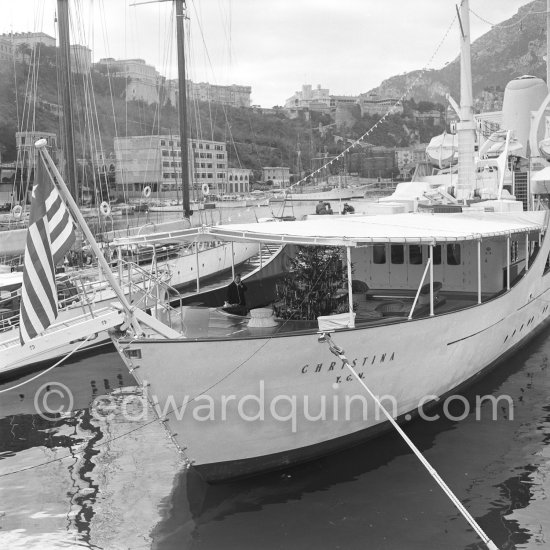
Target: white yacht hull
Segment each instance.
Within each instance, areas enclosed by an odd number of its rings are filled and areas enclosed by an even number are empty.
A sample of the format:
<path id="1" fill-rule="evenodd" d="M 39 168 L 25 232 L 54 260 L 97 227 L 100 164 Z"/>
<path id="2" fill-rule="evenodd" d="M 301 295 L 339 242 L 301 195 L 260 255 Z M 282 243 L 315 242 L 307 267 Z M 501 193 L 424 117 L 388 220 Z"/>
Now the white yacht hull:
<path id="1" fill-rule="evenodd" d="M 150 400 L 159 402 L 159 414 L 167 418 L 166 425 L 195 467 L 207 481 L 218 481 L 283 467 L 292 463 L 308 460 L 354 442 L 387 427 L 387 422 L 369 398 L 365 416 L 359 399 L 366 393 L 314 332 L 264 336 L 258 328 L 258 336 L 245 339 L 120 340 L 117 344 L 123 358 L 141 383 L 147 382 Z M 342 347 L 358 373 L 377 396 L 390 396 L 396 403 L 395 416 L 418 414 L 419 407 L 444 396 L 467 382 L 527 341 L 550 317 L 550 274 L 543 275 L 544 264 L 549 251 L 550 239 L 546 239 L 534 264 L 523 278 L 509 291 L 485 303 L 434 317 L 339 331 L 332 335 L 335 343 Z M 325 405 L 326 412 L 322 419 L 310 420 L 321 412 Z M 349 407 L 350 413 L 346 414 L 346 399 L 355 399 Z M 257 418 L 261 408 L 265 418 Z M 261 406 L 253 396 L 263 400 Z"/>
<path id="2" fill-rule="evenodd" d="M 335 188 L 327 191 L 323 191 L 307 193 L 289 193 L 284 196 L 271 198 L 271 202 L 285 202 L 316 201 L 322 200 L 325 201 L 329 201 L 350 200 L 354 198 L 364 198 L 365 192 L 365 188 L 355 188 L 348 187 L 344 188 Z"/>
<path id="3" fill-rule="evenodd" d="M 241 264 L 260 252 L 258 244 L 248 243 L 233 243 L 225 242 L 210 248 L 199 250 L 198 255 L 191 249 L 183 255 L 159 264 L 159 269 L 166 271 L 168 282 L 173 288 L 196 281 L 197 277 L 201 278 L 210 276 L 231 269 L 233 265 Z"/>
<path id="4" fill-rule="evenodd" d="M 210 208 L 243 208 L 256 207 L 269 206 L 269 199 L 255 199 L 251 198 L 249 199 L 243 199 L 220 201 L 209 201 L 205 204 L 200 202 L 196 203 L 194 202 L 190 204 L 191 210 L 202 210 Z M 164 205 L 162 206 L 149 206 L 149 212 L 163 212 L 167 213 L 182 212 L 182 205 Z"/>

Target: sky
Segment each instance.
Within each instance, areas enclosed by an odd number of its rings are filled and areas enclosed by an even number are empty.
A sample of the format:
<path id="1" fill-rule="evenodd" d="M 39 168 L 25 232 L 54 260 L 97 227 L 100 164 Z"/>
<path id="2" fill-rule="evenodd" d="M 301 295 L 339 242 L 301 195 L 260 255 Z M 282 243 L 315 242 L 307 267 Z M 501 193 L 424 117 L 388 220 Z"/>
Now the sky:
<path id="1" fill-rule="evenodd" d="M 456 20 L 449 31 L 456 14 L 455 0 L 187 0 L 187 39 L 188 77 L 195 82 L 248 85 L 252 87 L 251 103 L 267 107 L 281 105 L 305 84 L 318 85 L 336 95 L 357 95 L 378 86 L 383 80 L 394 75 L 426 67 L 438 69 L 458 55 L 459 41 Z M 146 0 L 69 0 L 71 15 L 71 42 L 91 47 L 93 62 L 107 56 L 118 59 L 142 58 L 169 79 L 176 76 L 176 59 L 174 9 L 171 1 L 151 2 L 135 5 Z M 0 20 L 0 33 L 40 31 L 57 37 L 55 22 L 56 0 L 2 0 L 2 16 Z M 528 0 L 470 0 L 472 40 L 488 32 L 493 24 L 501 23 L 514 15 Z M 545 15 L 536 14 L 529 17 L 538 17 L 545 25 Z M 545 8 L 547 3 L 540 1 L 541 8 Z"/>

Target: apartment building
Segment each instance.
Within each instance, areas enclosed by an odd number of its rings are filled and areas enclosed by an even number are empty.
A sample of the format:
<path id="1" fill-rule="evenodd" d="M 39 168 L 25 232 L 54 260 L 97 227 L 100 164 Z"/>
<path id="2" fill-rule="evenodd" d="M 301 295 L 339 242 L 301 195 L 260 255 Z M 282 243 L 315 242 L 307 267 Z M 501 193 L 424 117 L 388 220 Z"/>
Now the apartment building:
<path id="1" fill-rule="evenodd" d="M 179 136 L 171 135 L 158 135 L 154 136 L 136 136 L 121 138 L 115 138 L 114 143 L 116 163 L 116 184 L 132 191 L 142 191 L 147 185 L 154 191 L 175 191 L 182 188 L 181 142 Z M 226 144 L 223 142 L 188 139 L 188 149 L 191 187 L 198 191 L 206 183 L 211 193 L 220 194 L 224 193 L 224 185 L 227 180 L 227 157 Z"/>

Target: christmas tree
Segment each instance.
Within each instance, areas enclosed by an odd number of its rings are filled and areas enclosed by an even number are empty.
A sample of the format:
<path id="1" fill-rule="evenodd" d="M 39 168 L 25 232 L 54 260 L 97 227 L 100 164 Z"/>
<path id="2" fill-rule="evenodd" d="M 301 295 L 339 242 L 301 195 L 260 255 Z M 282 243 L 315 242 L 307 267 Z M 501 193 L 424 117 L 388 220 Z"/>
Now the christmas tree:
<path id="1" fill-rule="evenodd" d="M 313 246 L 297 246 L 295 256 L 290 259 L 290 268 L 282 280 L 277 285 L 277 315 L 283 319 L 306 320 L 313 320 L 322 315 L 328 315 L 342 311 L 347 311 L 347 273 L 341 249 L 333 247 Z"/>

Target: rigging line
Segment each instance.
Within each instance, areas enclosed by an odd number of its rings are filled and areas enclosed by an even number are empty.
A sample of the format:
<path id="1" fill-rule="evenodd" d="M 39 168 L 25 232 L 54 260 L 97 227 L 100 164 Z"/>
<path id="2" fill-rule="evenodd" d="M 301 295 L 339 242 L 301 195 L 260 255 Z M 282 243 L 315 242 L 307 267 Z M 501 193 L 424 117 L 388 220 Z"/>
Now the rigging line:
<path id="1" fill-rule="evenodd" d="M 350 145 L 337 155 L 336 159 L 330 161 L 297 182 L 287 188 L 287 192 L 294 187 L 305 182 L 317 174 L 319 174 L 333 162 L 342 157 L 366 138 L 381 124 L 385 122 L 386 118 L 391 115 L 409 94 L 423 76 L 426 71 L 441 48 L 453 26 L 458 16 L 455 14 L 443 37 L 436 47 L 429 59 L 422 69 L 418 73 L 416 77 L 399 98 L 374 125 Z"/>
<path id="2" fill-rule="evenodd" d="M 489 25 L 494 28 L 505 29 L 512 28 L 521 24 L 528 16 L 533 15 L 542 14 L 546 15 L 549 13 L 546 11 L 539 11 L 537 12 L 533 11 L 535 6 L 533 5 L 531 8 L 531 10 L 516 22 L 508 25 L 506 25 L 503 23 L 492 23 L 486 19 L 481 16 L 470 8 L 469 11 L 476 17 L 483 22 Z"/>
<path id="3" fill-rule="evenodd" d="M 360 377 L 347 358 L 343 349 L 335 344 L 328 333 L 322 332 L 319 341 L 327 343 L 331 352 L 340 359 L 380 409 L 392 425 L 416 456 L 428 472 L 439 485 L 451 501 L 475 531 L 481 539 L 490 550 L 499 550 L 493 542 L 486 534 L 437 472 L 410 439 L 389 412 Z"/>
<path id="4" fill-rule="evenodd" d="M 0 389 L 0 394 L 16 389 L 25 385 L 39 378 L 45 374 L 49 372 L 61 364 L 77 351 L 91 338 L 92 334 L 91 334 L 77 346 L 73 349 L 65 356 L 53 365 L 47 369 L 39 373 L 33 377 L 23 382 L 5 389 Z"/>

